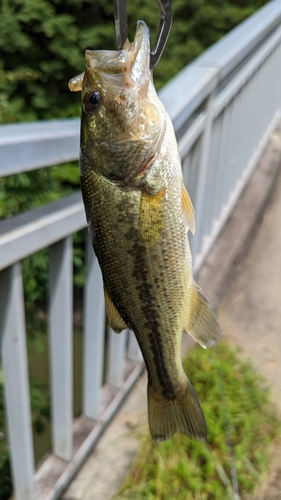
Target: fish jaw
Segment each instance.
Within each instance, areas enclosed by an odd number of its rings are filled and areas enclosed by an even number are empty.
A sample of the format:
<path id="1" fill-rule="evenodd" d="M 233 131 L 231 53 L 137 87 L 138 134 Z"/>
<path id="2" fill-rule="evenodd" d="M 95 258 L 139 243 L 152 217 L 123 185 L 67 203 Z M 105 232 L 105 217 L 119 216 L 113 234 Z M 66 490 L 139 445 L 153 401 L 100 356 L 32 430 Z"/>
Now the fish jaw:
<path id="1" fill-rule="evenodd" d="M 135 87 L 140 95 L 145 96 L 147 92 L 148 86 L 151 79 L 150 60 L 150 53 L 149 30 L 146 24 L 142 21 L 138 21 L 134 40 L 131 44 L 127 39 L 122 50 L 118 51 L 92 50 L 86 50 L 85 54 L 86 62 L 86 72 L 88 68 L 91 72 L 87 75 L 90 83 L 94 83 L 90 75 L 97 72 L 106 74 L 110 80 L 109 74 L 112 78 L 112 85 L 120 86 L 120 81 L 122 86 Z M 84 86 L 88 86 L 85 80 Z"/>

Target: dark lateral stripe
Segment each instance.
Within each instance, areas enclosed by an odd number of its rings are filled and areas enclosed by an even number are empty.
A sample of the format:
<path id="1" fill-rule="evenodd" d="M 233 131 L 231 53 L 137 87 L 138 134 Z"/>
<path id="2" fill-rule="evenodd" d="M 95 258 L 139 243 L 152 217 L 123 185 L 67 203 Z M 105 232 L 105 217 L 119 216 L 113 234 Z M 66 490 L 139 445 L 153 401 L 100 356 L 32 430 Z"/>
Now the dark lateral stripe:
<path id="1" fill-rule="evenodd" d="M 128 230 L 127 235 L 128 239 L 134 241 L 134 247 L 128 251 L 133 259 L 133 273 L 132 278 L 137 285 L 136 289 L 139 299 L 140 307 L 142 311 L 145 321 L 149 326 L 145 326 L 146 332 L 141 330 L 141 325 L 135 325 L 134 329 L 138 336 L 147 335 L 153 356 L 159 384 L 162 389 L 162 395 L 167 399 L 174 399 L 175 395 L 172 384 L 169 378 L 169 373 L 165 363 L 164 349 L 162 344 L 161 331 L 161 326 L 158 321 L 159 313 L 153 302 L 151 295 L 151 291 L 152 285 L 149 279 L 149 273 L 147 269 L 147 264 L 148 258 L 147 253 L 147 249 L 140 238 L 139 231 L 132 226 Z M 149 372 L 149 359 L 145 360 Z M 147 353 L 143 352 L 145 358 Z M 129 322 L 134 324 L 134 321 Z M 149 327 L 149 332 L 146 331 Z"/>
<path id="2" fill-rule="evenodd" d="M 160 340 L 160 336 L 158 332 L 153 330 L 149 335 L 149 340 L 152 352 L 154 357 L 154 361 L 156 368 L 159 383 L 162 389 L 162 394 L 165 399 L 174 399 L 176 396 L 173 389 L 173 385 L 169 378 L 169 374 L 166 366 L 165 365 L 165 358 L 162 343 Z"/>

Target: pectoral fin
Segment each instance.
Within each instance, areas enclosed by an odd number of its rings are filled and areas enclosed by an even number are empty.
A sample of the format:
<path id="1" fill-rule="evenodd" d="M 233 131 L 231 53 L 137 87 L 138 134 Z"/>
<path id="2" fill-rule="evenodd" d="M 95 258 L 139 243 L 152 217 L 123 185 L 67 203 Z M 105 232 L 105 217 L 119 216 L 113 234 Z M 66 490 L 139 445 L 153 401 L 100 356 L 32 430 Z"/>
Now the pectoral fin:
<path id="1" fill-rule="evenodd" d="M 147 246 L 156 244 L 164 228 L 163 201 L 165 190 L 161 189 L 158 193 L 154 194 L 149 194 L 145 192 L 142 192 L 141 199 L 139 215 L 139 229 L 141 238 Z"/>
<path id="2" fill-rule="evenodd" d="M 194 209 L 188 193 L 183 183 L 182 184 L 181 196 L 182 204 L 182 210 L 185 224 L 188 230 L 190 230 L 194 235 L 195 231 L 195 222 Z"/>
<path id="3" fill-rule="evenodd" d="M 123 330 L 127 328 L 127 326 L 116 308 L 111 299 L 107 291 L 106 287 L 104 287 L 104 292 L 105 302 L 106 312 L 109 324 L 113 330 L 117 333 L 119 333 Z"/>
<path id="4" fill-rule="evenodd" d="M 202 294 L 198 285 L 194 283 L 192 290 L 191 307 L 189 315 L 184 326 L 184 330 L 194 338 L 202 347 L 207 348 L 219 341 L 221 338 L 221 331 L 217 316 L 212 310 L 209 303 Z"/>

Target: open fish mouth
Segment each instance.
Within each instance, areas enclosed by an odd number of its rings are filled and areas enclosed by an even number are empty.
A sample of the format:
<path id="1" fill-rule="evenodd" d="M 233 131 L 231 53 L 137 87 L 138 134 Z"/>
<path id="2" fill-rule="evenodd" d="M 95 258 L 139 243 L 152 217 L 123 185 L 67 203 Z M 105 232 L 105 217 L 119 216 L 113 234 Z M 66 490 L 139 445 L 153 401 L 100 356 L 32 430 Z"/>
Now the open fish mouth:
<path id="1" fill-rule="evenodd" d="M 111 74 L 113 75 L 124 74 L 124 84 L 129 86 L 132 85 L 136 85 L 141 88 L 148 86 L 150 74 L 150 53 L 149 30 L 146 24 L 142 21 L 138 21 L 135 36 L 133 41 L 131 44 L 128 39 L 124 45 L 122 50 L 118 51 L 97 51 L 87 50 L 85 53 L 87 68 L 98 73 Z"/>
<path id="2" fill-rule="evenodd" d="M 131 44 L 128 39 L 124 44 L 123 49 L 118 51 L 102 50 L 85 50 L 86 68 L 91 71 L 105 75 L 110 75 L 117 77 L 120 86 L 120 79 L 122 78 L 124 84 L 128 86 L 136 85 L 143 95 L 147 90 L 150 78 L 150 49 L 149 30 L 145 22 L 140 20 L 137 24 L 135 36 Z M 69 87 L 71 91 L 78 91 L 82 90 L 82 85 L 84 77 L 84 72 L 69 81 Z M 114 77 L 111 82 L 114 83 Z"/>

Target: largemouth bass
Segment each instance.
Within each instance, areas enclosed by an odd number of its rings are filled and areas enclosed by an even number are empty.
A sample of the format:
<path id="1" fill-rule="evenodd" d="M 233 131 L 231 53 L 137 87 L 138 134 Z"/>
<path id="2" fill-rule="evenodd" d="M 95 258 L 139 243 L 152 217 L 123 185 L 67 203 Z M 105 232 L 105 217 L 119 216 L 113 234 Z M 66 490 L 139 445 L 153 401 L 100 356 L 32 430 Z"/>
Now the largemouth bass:
<path id="1" fill-rule="evenodd" d="M 128 327 L 134 331 L 146 364 L 148 375 L 148 409 L 150 432 L 155 441 L 165 440 L 177 432 L 204 439 L 207 433 L 204 417 L 194 391 L 182 367 L 181 358 L 181 342 L 183 329 L 205 348 L 213 344 L 221 337 L 218 319 L 193 280 L 191 256 L 187 232 L 195 230 L 194 211 L 188 194 L 184 187 L 180 160 L 172 124 L 154 89 L 150 67 L 149 29 L 143 21 L 138 21 L 134 42 L 127 41 L 121 51 L 86 51 L 86 71 L 68 83 L 72 91 L 82 90 L 81 150 L 80 157 L 81 182 L 87 220 L 92 243 L 102 271 L 106 308 L 109 324 L 118 333 Z"/>

